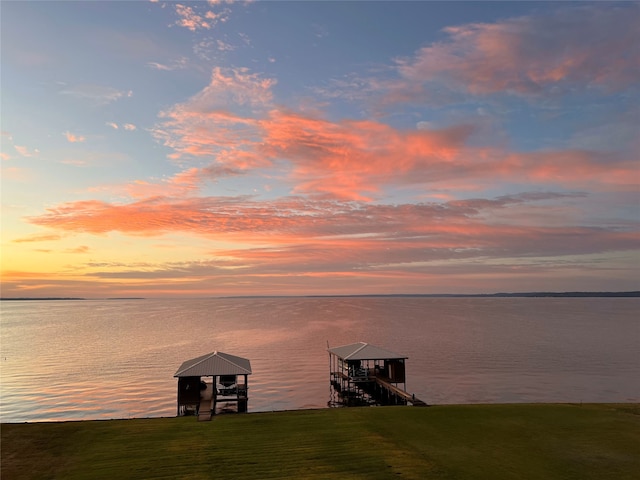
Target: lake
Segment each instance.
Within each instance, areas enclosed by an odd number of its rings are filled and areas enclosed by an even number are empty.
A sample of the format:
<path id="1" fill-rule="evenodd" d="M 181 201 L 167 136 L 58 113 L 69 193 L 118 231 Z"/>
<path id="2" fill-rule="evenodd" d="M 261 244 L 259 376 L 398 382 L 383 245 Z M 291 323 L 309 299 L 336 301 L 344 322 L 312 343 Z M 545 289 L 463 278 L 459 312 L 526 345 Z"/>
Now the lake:
<path id="1" fill-rule="evenodd" d="M 1 422 L 11 422 L 175 416 L 177 380 L 172 377 L 182 362 L 216 350 L 250 359 L 254 373 L 249 377 L 249 412 L 327 407 L 330 397 L 328 344 L 332 347 L 362 341 L 408 356 L 406 390 L 430 404 L 530 402 L 640 402 L 640 298 L 369 297 L 282 297 L 274 298 L 152 299 L 132 300 L 32 301 L 5 301 L 1 303 Z"/>

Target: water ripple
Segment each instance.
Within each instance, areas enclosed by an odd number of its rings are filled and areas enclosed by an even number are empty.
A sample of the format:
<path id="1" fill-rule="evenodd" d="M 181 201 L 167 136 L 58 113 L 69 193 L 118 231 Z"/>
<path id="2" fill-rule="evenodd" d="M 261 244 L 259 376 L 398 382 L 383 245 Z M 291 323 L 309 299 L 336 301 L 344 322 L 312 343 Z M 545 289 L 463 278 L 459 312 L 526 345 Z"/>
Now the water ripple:
<path id="1" fill-rule="evenodd" d="M 254 374 L 249 377 L 249 411 L 267 411 L 326 407 L 329 398 L 327 341 L 334 346 L 363 340 L 407 355 L 407 390 L 430 403 L 559 402 L 615 402 L 640 401 L 640 359 L 640 325 L 635 316 L 640 305 L 639 299 L 321 298 L 236 299 L 51 302 L 3 302 L 2 307 L 2 370 L 0 418 L 4 422 L 174 416 L 175 412 L 176 381 L 172 376 L 182 361 L 216 350 L 250 358 Z"/>

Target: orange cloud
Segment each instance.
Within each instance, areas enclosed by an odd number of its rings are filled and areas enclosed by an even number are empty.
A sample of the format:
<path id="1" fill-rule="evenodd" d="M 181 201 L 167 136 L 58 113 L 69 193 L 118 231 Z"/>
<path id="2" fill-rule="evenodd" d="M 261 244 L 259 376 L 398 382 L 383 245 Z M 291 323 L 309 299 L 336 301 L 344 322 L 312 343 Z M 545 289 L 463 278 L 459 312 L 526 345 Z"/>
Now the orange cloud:
<path id="1" fill-rule="evenodd" d="M 88 246 L 84 245 L 73 248 L 67 249 L 63 252 L 67 253 L 76 254 L 81 254 L 88 253 L 90 249 Z"/>
<path id="2" fill-rule="evenodd" d="M 609 229 L 572 226 L 543 227 L 538 225 L 521 225 L 495 224 L 484 219 L 503 209 L 515 210 L 530 203 L 582 198 L 578 195 L 531 193 L 488 200 L 484 199 L 449 202 L 444 204 L 408 204 L 395 206 L 318 201 L 311 203 L 302 198 L 260 203 L 246 198 L 195 198 L 184 200 L 157 198 L 125 205 L 115 205 L 97 201 L 77 202 L 63 205 L 41 216 L 29 219 L 34 224 L 71 231 L 103 234 L 112 231 L 141 235 L 149 235 L 177 231 L 239 242 L 245 245 L 277 245 L 277 247 L 261 247 L 214 253 L 217 258 L 236 259 L 226 267 L 246 267 L 260 258 L 274 269 L 282 262 L 295 271 L 298 262 L 304 270 L 314 263 L 313 271 L 325 268 L 338 268 L 341 263 L 352 263 L 359 267 L 375 264 L 407 263 L 481 256 L 528 255 L 559 255 L 633 249 L 640 238 L 636 230 L 615 228 Z"/>
<path id="3" fill-rule="evenodd" d="M 13 242 L 18 243 L 31 242 L 54 241 L 63 238 L 59 235 L 55 234 L 41 234 L 39 235 L 33 235 L 28 237 L 24 237 L 13 240 Z"/>

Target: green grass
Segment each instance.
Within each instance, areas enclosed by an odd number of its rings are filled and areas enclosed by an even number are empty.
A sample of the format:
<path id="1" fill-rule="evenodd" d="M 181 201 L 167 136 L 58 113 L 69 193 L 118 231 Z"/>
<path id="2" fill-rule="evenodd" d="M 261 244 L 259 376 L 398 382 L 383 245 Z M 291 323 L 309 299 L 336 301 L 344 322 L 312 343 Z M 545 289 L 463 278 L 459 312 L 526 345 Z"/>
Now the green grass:
<path id="1" fill-rule="evenodd" d="M 427 408 L 391 407 L 335 409 L 217 416 L 210 422 L 197 422 L 194 417 L 55 423 L 3 424 L 1 428 L 1 471 L 3 479 L 84 479 L 166 478 L 177 479 L 287 479 L 376 479 L 399 478 L 430 479 L 636 479 L 640 470 L 640 405 L 490 405 L 440 406 Z"/>

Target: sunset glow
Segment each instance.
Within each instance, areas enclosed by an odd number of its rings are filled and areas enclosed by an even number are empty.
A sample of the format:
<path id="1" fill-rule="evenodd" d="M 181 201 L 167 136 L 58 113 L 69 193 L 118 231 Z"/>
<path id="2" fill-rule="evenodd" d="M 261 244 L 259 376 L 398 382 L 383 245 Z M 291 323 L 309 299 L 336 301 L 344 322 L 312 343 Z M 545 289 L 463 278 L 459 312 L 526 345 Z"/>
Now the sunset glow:
<path id="1" fill-rule="evenodd" d="M 535 291 L 640 291 L 640 6 L 633 2 L 247 2 L 226 0 L 189 2 L 2 2 L 2 297 L 71 297 L 485 293 Z"/>

